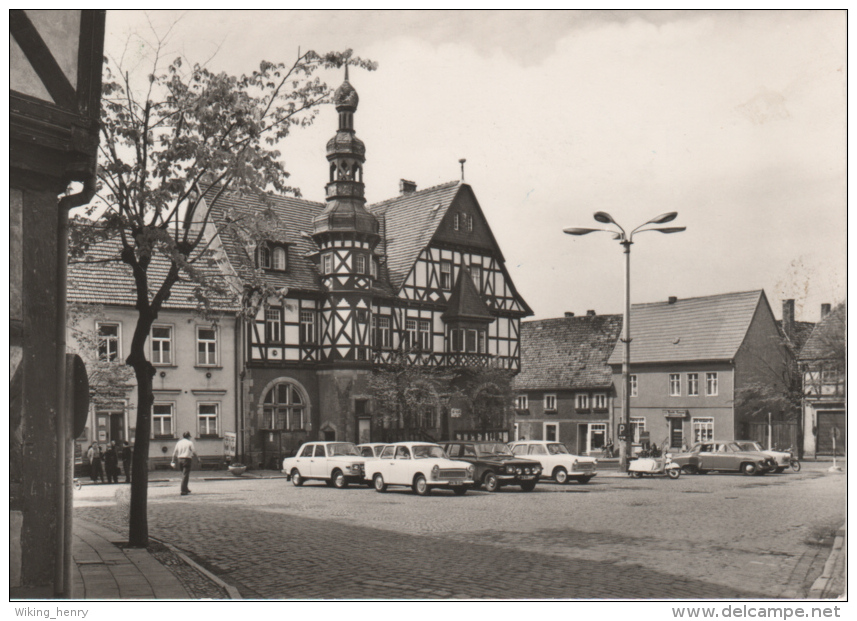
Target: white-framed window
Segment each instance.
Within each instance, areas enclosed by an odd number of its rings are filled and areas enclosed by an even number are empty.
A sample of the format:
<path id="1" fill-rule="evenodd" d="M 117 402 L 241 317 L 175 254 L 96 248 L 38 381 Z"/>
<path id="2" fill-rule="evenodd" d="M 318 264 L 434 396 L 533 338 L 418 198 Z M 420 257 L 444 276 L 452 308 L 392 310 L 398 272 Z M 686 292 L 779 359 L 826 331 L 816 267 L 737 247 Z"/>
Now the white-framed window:
<path id="1" fill-rule="evenodd" d="M 432 347 L 431 328 L 431 322 L 428 320 L 420 320 L 419 323 L 420 346 L 423 351 L 431 351 Z"/>
<path id="2" fill-rule="evenodd" d="M 466 351 L 472 353 L 477 352 L 478 343 L 477 336 L 477 330 L 473 329 L 468 329 L 466 332 Z"/>
<path id="3" fill-rule="evenodd" d="M 448 261 L 441 261 L 440 267 L 441 271 L 441 281 L 440 283 L 443 290 L 452 290 L 452 263 Z"/>
<path id="4" fill-rule="evenodd" d="M 464 330 L 460 329 L 450 329 L 450 342 L 451 350 L 455 352 L 463 351 L 464 338 L 463 336 Z"/>
<path id="5" fill-rule="evenodd" d="M 174 407 L 174 403 L 154 403 L 152 413 L 152 436 L 155 438 L 174 437 L 173 413 Z"/>
<path id="6" fill-rule="evenodd" d="M 544 423 L 544 440 L 551 442 L 555 442 L 558 441 L 558 423 Z"/>
<path id="7" fill-rule="evenodd" d="M 98 359 L 104 361 L 115 361 L 121 359 L 120 334 L 120 324 L 116 323 L 105 323 L 97 323 L 98 341 Z"/>
<path id="8" fill-rule="evenodd" d="M 474 284 L 478 292 L 482 293 L 482 269 L 481 265 L 471 264 L 470 269 L 471 276 Z"/>
<path id="9" fill-rule="evenodd" d="M 473 216 L 471 215 L 465 214 L 466 228 L 468 232 L 472 232 L 474 227 L 473 220 Z"/>
<path id="10" fill-rule="evenodd" d="M 207 327 L 197 326 L 197 366 L 215 366 L 217 363 L 217 330 L 213 327 Z"/>
<path id="11" fill-rule="evenodd" d="M 385 348 L 390 348 L 391 344 L 390 317 L 386 316 L 381 316 L 375 315 L 376 333 L 376 348 L 380 349 Z"/>
<path id="12" fill-rule="evenodd" d="M 303 430 L 306 422 L 305 411 L 306 405 L 297 387 L 289 383 L 283 382 L 275 385 L 270 389 L 263 399 L 263 406 L 264 424 L 269 429 L 294 430 Z"/>
<path id="13" fill-rule="evenodd" d="M 173 363 L 172 350 L 172 326 L 166 325 L 153 325 L 151 329 L 151 359 L 153 365 L 170 365 Z"/>
<path id="14" fill-rule="evenodd" d="M 478 332 L 478 353 L 483 354 L 487 352 L 486 340 L 487 340 L 486 332 L 484 330 Z"/>
<path id="15" fill-rule="evenodd" d="M 271 250 L 267 244 L 262 244 L 259 248 L 259 267 L 263 269 L 271 269 Z"/>
<path id="16" fill-rule="evenodd" d="M 578 411 L 588 411 L 590 407 L 589 404 L 589 393 L 575 393 L 575 409 Z"/>
<path id="17" fill-rule="evenodd" d="M 333 266 L 333 259 L 332 254 L 327 253 L 322 256 L 322 270 L 323 274 L 328 274 L 332 273 L 333 269 L 332 264 Z"/>
<path id="18" fill-rule="evenodd" d="M 693 418 L 692 423 L 693 443 L 712 441 L 714 435 L 713 431 L 714 427 L 714 419 L 710 417 L 705 417 L 703 418 Z"/>
<path id="19" fill-rule="evenodd" d="M 719 387 L 718 386 L 718 372 L 707 372 L 706 375 L 706 396 L 717 396 Z"/>
<path id="20" fill-rule="evenodd" d="M 645 417 L 630 417 L 630 425 L 631 435 L 633 443 L 638 444 L 640 443 L 640 433 L 646 430 L 646 421 Z"/>
<path id="21" fill-rule="evenodd" d="M 544 411 L 556 411 L 557 407 L 556 400 L 556 394 L 544 394 Z"/>
<path id="22" fill-rule="evenodd" d="M 355 266 L 355 273 L 362 274 L 366 274 L 366 259 L 365 255 L 361 254 L 357 254 L 354 256 Z"/>
<path id="23" fill-rule="evenodd" d="M 592 400 L 592 406 L 594 410 L 607 410 L 607 395 L 604 393 L 594 393 Z"/>
<path id="24" fill-rule="evenodd" d="M 528 395 L 518 395 L 515 401 L 515 405 L 516 409 L 521 410 L 528 410 Z"/>
<path id="25" fill-rule="evenodd" d="M 405 319 L 406 337 L 406 346 L 409 347 L 416 348 L 419 343 L 418 338 L 417 323 L 417 319 Z"/>
<path id="26" fill-rule="evenodd" d="M 687 373 L 687 396 L 699 396 L 699 373 Z"/>
<path id="27" fill-rule="evenodd" d="M 287 253 L 284 247 L 277 246 L 273 249 L 272 256 L 271 267 L 275 270 L 284 271 L 288 269 Z"/>
<path id="28" fill-rule="evenodd" d="M 265 327 L 265 335 L 267 343 L 279 343 L 282 339 L 282 310 L 279 308 L 265 308 L 265 315 L 266 320 Z"/>
<path id="29" fill-rule="evenodd" d="M 311 310 L 300 310 L 300 335 L 301 343 L 306 344 L 315 343 L 315 313 Z"/>
<path id="30" fill-rule="evenodd" d="M 198 421 L 198 437 L 211 436 L 218 436 L 218 423 L 219 403 L 198 403 L 197 409 Z"/>
<path id="31" fill-rule="evenodd" d="M 638 397 L 638 378 L 636 374 L 629 375 L 630 383 L 630 397 Z"/>
<path id="32" fill-rule="evenodd" d="M 453 227 L 456 231 L 460 230 L 460 214 L 457 212 L 453 214 Z"/>
<path id="33" fill-rule="evenodd" d="M 673 374 L 669 374 L 669 396 L 681 396 L 681 381 L 680 374 L 675 373 Z"/>
<path id="34" fill-rule="evenodd" d="M 370 256 L 369 263 L 370 271 L 370 275 L 373 279 L 377 279 L 378 269 L 378 263 L 376 258 Z"/>

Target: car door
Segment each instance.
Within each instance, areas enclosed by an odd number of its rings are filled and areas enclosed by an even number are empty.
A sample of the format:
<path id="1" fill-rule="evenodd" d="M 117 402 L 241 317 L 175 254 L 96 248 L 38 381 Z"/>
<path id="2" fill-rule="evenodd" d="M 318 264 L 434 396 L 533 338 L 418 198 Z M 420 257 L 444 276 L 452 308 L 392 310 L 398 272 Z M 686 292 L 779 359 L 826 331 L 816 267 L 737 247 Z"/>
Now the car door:
<path id="1" fill-rule="evenodd" d="M 293 467 L 298 469 L 305 478 L 310 476 L 311 461 L 314 448 L 314 444 L 305 444 L 298 455 L 294 459 Z"/>
<path id="2" fill-rule="evenodd" d="M 311 476 L 318 478 L 328 478 L 329 474 L 327 466 L 327 461 L 326 448 L 324 444 L 317 444 L 311 464 Z"/>
<path id="3" fill-rule="evenodd" d="M 389 462 L 388 466 L 390 474 L 389 477 L 385 477 L 385 481 L 391 484 L 408 485 L 412 484 L 412 473 L 411 473 L 413 462 L 410 449 L 406 446 L 396 446 L 394 458 Z"/>
<path id="4" fill-rule="evenodd" d="M 376 473 L 381 474 L 385 482 L 388 482 L 392 474 L 395 451 L 396 446 L 388 445 L 383 448 L 377 460 L 366 462 L 367 469 L 367 478 L 373 478 Z"/>

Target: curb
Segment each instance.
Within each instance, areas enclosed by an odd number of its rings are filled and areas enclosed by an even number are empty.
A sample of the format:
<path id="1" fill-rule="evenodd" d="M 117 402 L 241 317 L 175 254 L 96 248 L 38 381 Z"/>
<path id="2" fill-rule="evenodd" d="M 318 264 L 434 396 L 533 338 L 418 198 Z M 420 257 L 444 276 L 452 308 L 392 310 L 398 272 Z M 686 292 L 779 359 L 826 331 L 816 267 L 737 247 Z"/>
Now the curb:
<path id="1" fill-rule="evenodd" d="M 822 599 L 834 578 L 834 569 L 840 554 L 844 552 L 844 544 L 846 525 L 845 523 L 837 532 L 831 552 L 826 562 L 821 575 L 815 580 L 807 596 L 811 599 Z M 832 598 L 838 598 L 844 596 L 844 593 L 837 593 Z"/>
<path id="2" fill-rule="evenodd" d="M 210 580 L 215 583 L 227 593 L 229 599 L 238 600 L 243 599 L 236 587 L 228 584 L 220 578 L 191 559 L 188 556 L 173 545 L 167 542 L 150 536 L 150 538 L 166 546 L 184 562 Z"/>

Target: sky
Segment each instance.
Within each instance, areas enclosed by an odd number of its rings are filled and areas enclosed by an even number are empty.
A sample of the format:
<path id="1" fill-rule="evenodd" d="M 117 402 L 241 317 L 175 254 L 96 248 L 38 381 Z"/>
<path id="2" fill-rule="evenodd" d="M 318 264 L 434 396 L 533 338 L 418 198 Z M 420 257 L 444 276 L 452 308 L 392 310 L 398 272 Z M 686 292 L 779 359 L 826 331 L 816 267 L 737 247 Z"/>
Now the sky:
<path id="1" fill-rule="evenodd" d="M 221 72 L 250 73 L 263 60 L 291 64 L 299 50 L 345 50 L 378 62 L 378 71 L 353 70 L 349 79 L 361 97 L 354 128 L 368 149 L 364 175 L 368 203 L 394 197 L 401 178 L 415 181 L 420 189 L 460 178 L 459 159 L 466 158 L 465 181 L 471 185 L 502 250 L 513 282 L 539 319 L 595 310 L 598 314 L 622 313 L 624 262 L 621 246 L 604 232 L 576 238 L 562 233 L 565 227 L 599 227 L 591 214 L 605 210 L 629 230 L 664 212 L 678 211 L 674 225 L 688 227 L 684 233 L 635 236 L 631 254 L 631 301 L 637 304 L 763 288 L 777 318 L 784 298 L 795 299 L 797 320 L 818 321 L 821 305 L 845 300 L 847 259 L 846 200 L 846 15 L 844 11 L 654 11 L 565 11 L 561 12 L 463 11 L 205 11 L 144 13 L 110 10 L 104 51 L 143 76 L 149 69 L 140 39 L 169 32 L 166 59 L 181 54 Z M 292 134 L 281 146 L 286 167 L 305 198 L 323 201 L 327 170 L 324 147 L 337 128 L 335 109 L 326 106 L 313 126 Z M 342 82 L 342 74 L 330 72 L 323 76 L 333 88 Z"/>

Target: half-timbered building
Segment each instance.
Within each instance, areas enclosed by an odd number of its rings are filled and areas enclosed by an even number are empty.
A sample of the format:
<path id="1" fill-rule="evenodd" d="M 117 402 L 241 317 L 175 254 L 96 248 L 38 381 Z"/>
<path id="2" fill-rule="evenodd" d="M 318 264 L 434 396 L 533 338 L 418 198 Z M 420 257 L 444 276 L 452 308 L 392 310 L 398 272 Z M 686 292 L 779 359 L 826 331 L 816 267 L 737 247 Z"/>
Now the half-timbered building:
<path id="1" fill-rule="evenodd" d="M 369 377 L 384 366 L 404 363 L 428 369 L 500 369 L 512 374 L 520 370 L 520 320 L 532 313 L 510 279 L 502 253 L 471 187 L 460 180 L 418 191 L 414 182 L 401 180 L 399 196 L 367 207 L 364 193 L 363 172 L 365 145 L 355 134 L 354 119 L 359 97 L 347 78 L 333 96 L 339 120 L 339 129 L 327 145 L 329 176 L 325 203 L 280 196 L 221 196 L 213 217 L 221 226 L 250 214 L 269 214 L 272 224 L 269 239 L 220 232 L 225 268 L 242 284 L 242 267 L 252 263 L 265 274 L 267 297 L 241 329 L 241 442 L 249 462 L 273 466 L 307 439 L 367 441 L 384 437 L 382 418 L 372 394 Z M 471 400 L 453 398 L 429 381 L 422 388 L 428 394 L 425 407 L 411 419 L 423 438 L 443 439 L 470 425 L 466 410 Z"/>

